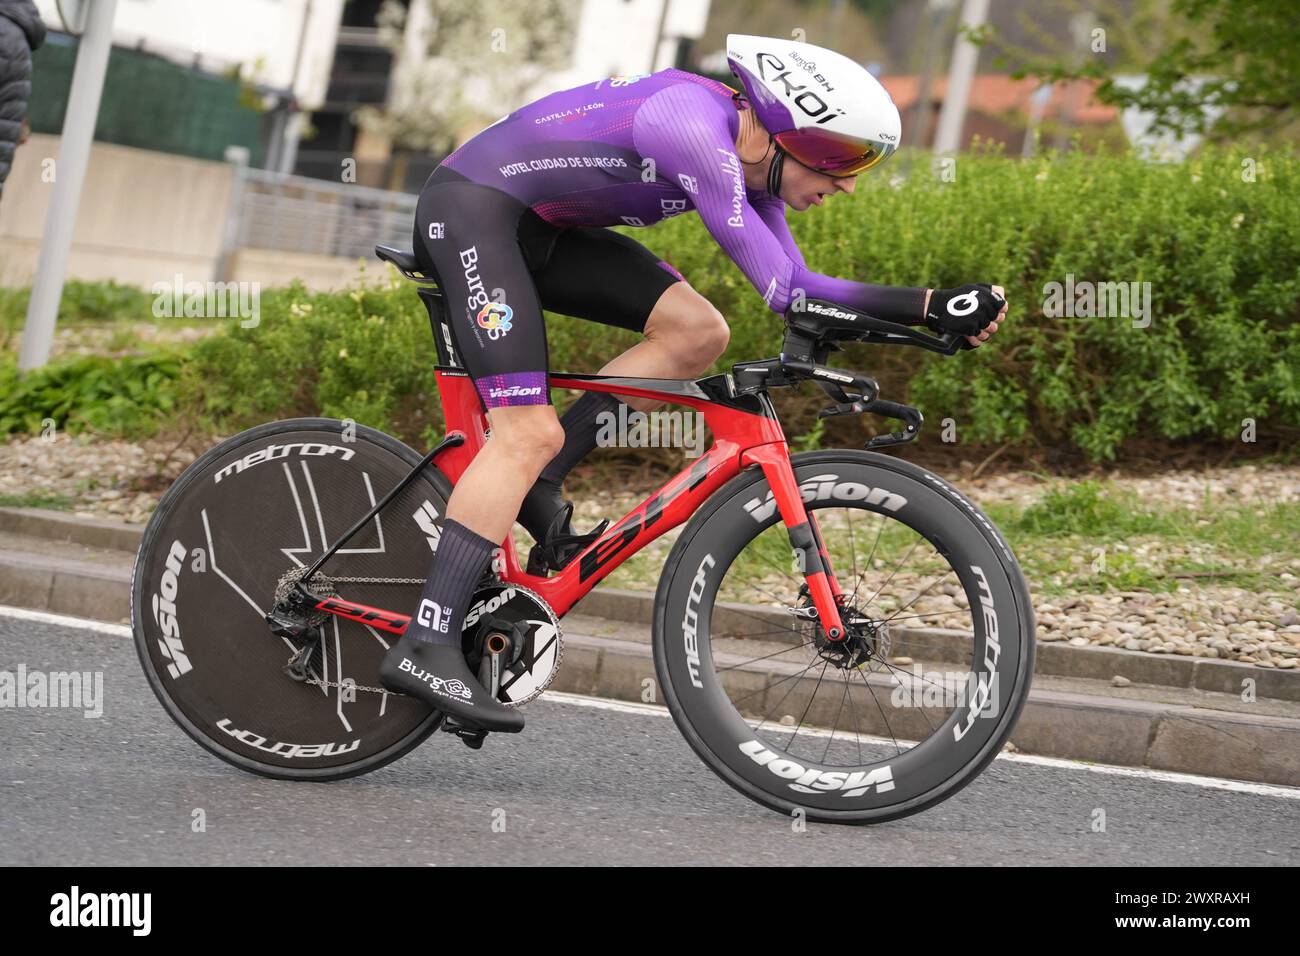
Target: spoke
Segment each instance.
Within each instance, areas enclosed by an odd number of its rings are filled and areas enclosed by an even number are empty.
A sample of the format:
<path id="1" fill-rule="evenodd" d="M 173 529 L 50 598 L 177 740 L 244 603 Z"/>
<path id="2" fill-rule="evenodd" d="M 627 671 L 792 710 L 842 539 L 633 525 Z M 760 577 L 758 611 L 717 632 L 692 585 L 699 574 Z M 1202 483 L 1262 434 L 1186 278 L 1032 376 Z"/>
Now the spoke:
<path id="1" fill-rule="evenodd" d="M 778 655 L 791 652 L 812 645 L 813 641 L 806 641 L 799 645 L 794 645 L 786 647 L 772 653 L 759 657 L 748 659 L 739 663 L 720 668 L 715 666 L 715 673 L 721 673 L 733 669 L 758 662 Z"/>
<path id="2" fill-rule="evenodd" d="M 873 542 L 871 550 L 863 566 L 862 575 L 855 583 L 853 594 L 853 600 L 856 601 L 858 591 L 865 576 L 872 567 L 872 560 L 882 537 L 886 519 L 881 513 L 876 537 Z"/>
<path id="3" fill-rule="evenodd" d="M 858 578 L 858 567 L 853 527 L 853 514 L 856 509 L 846 509 L 848 516 L 848 526 L 850 538 L 850 549 L 853 564 L 852 569 L 852 573 L 855 580 Z"/>
<path id="4" fill-rule="evenodd" d="M 922 590 L 918 591 L 910 600 L 887 618 L 883 623 L 888 623 L 896 619 L 901 612 L 913 606 L 923 595 L 927 593 L 936 585 L 951 575 L 956 573 L 950 566 L 948 571 L 940 577 L 934 578 L 928 586 Z"/>
<path id="5" fill-rule="evenodd" d="M 781 566 L 773 560 L 760 548 L 758 556 L 771 568 L 792 579 L 793 575 L 788 569 Z"/>
<path id="6" fill-rule="evenodd" d="M 749 632 L 739 633 L 729 632 L 713 633 L 711 636 L 721 639 L 742 640 L 747 640 L 769 635 L 792 633 L 800 634 L 803 632 L 790 628 L 778 628 L 765 631 Z"/>
<path id="7" fill-rule="evenodd" d="M 921 618 L 929 618 L 941 615 L 950 614 L 954 614 L 961 610 L 959 608 L 955 611 L 937 610 L 902 616 L 894 615 L 880 621 L 880 623 L 891 623 L 902 620 L 909 620 Z"/>
<path id="8" fill-rule="evenodd" d="M 903 561 L 898 564 L 889 576 L 863 606 L 864 609 L 870 605 L 886 586 L 890 583 L 918 546 L 922 539 L 918 537 L 904 557 Z"/>
<path id="9" fill-rule="evenodd" d="M 722 610 L 727 613 L 735 613 L 752 619 L 768 625 L 774 623 L 769 619 L 754 613 L 741 610 L 731 607 L 727 607 Z M 764 633 L 777 633 L 786 632 L 798 634 L 802 633 L 798 628 L 792 627 L 783 629 L 779 628 L 773 631 Z"/>
<path id="10" fill-rule="evenodd" d="M 747 583 L 750 587 L 767 595 L 779 604 L 785 607 L 790 607 L 795 606 L 786 599 L 777 595 L 773 592 L 751 581 Z"/>
<path id="11" fill-rule="evenodd" d="M 794 754 L 793 745 L 798 732 L 803 725 L 817 692 L 820 688 L 826 670 L 829 665 L 830 661 L 824 661 L 822 670 L 818 677 L 816 686 L 809 698 L 797 724 L 789 742 L 790 748 L 787 752 Z"/>
<path id="12" fill-rule="evenodd" d="M 927 679 L 922 675 L 900 670 L 886 662 L 881 661 L 890 669 L 891 673 L 899 673 L 906 674 L 911 677 L 920 679 L 946 692 L 946 687 L 941 684 L 937 684 Z M 929 728 L 932 735 L 935 729 L 926 714 L 923 704 L 919 709 Z"/>
<path id="13" fill-rule="evenodd" d="M 861 742 L 862 733 L 860 724 L 857 717 L 852 695 L 851 692 L 848 696 L 850 711 L 853 716 L 854 721 L 855 741 L 857 749 L 859 765 L 863 761 Z M 846 689 L 849 687 L 850 681 L 846 681 Z"/>
<path id="14" fill-rule="evenodd" d="M 901 755 L 902 751 L 894 735 L 886 714 L 875 695 L 874 690 L 866 679 L 865 673 L 855 669 L 861 678 L 882 717 L 886 728 L 898 754 Z"/>
<path id="15" fill-rule="evenodd" d="M 927 678 L 922 674 L 908 671 L 879 658 L 875 658 L 893 673 L 903 674 L 915 679 L 920 680 L 935 687 L 943 689 L 944 685 L 933 681 Z"/>
<path id="16" fill-rule="evenodd" d="M 844 691 L 842 695 L 839 707 L 836 714 L 821 762 L 825 764 L 827 761 L 830 747 L 833 741 L 835 730 L 838 726 L 839 717 L 843 710 L 845 700 L 848 696 L 849 680 L 844 680 Z"/>
<path id="17" fill-rule="evenodd" d="M 814 659 L 805 666 L 802 670 L 784 677 L 772 683 L 733 700 L 733 706 L 740 701 L 746 700 L 756 694 L 764 692 L 794 678 L 802 677 L 808 670 L 817 665 L 819 659 Z M 785 698 L 791 691 L 788 689 L 785 696 L 778 702 L 778 706 L 784 702 Z M 765 717 L 763 722 L 767 721 Z M 769 709 L 769 716 L 771 712 Z"/>

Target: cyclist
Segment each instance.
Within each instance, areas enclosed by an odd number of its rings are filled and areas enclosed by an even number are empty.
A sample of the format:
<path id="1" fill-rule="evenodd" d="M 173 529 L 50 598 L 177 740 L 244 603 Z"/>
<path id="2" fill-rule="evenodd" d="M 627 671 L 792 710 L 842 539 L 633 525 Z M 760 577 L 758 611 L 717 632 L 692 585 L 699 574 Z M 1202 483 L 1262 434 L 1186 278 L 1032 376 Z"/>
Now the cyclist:
<path id="1" fill-rule="evenodd" d="M 409 627 L 381 664 L 381 681 L 391 690 L 411 694 L 460 721 L 485 730 L 518 732 L 524 716 L 493 699 L 471 673 L 460 647 L 463 618 L 494 551 L 518 517 L 556 569 L 598 534 L 574 535 L 560 485 L 571 468 L 594 448 L 602 414 L 618 410 L 619 398 L 588 391 L 559 419 L 550 403 L 543 308 L 643 333 L 644 339 L 600 369 L 602 374 L 680 379 L 701 374 L 723 353 L 729 336 L 725 320 L 672 266 L 608 225 L 647 226 L 692 210 L 773 311 L 783 314 L 797 295 L 829 299 L 884 319 L 964 334 L 976 346 L 996 331 L 1007 310 L 1001 287 L 978 283 L 947 290 L 888 287 L 826 276 L 808 269 L 784 219 L 786 205 L 800 212 L 839 192 L 853 193 L 856 175 L 885 161 L 900 143 L 900 115 L 884 88 L 861 65 L 833 51 L 789 40 L 733 35 L 728 38 L 729 62 L 744 91 L 676 69 L 604 80 L 548 96 L 501 118 L 444 159 L 421 191 L 415 218 L 414 251 L 423 268 L 437 277 L 446 297 L 461 357 L 487 412 L 492 434 L 450 497 L 435 562 Z M 629 398 L 627 405 L 643 412 L 656 403 Z"/>

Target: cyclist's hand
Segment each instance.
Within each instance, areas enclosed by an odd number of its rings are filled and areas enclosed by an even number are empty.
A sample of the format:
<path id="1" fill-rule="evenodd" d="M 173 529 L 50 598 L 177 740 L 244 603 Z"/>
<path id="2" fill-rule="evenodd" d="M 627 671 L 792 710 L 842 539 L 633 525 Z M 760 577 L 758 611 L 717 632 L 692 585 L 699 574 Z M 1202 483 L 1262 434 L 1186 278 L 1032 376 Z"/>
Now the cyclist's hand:
<path id="1" fill-rule="evenodd" d="M 953 333 L 965 336 L 972 347 L 977 347 L 997 331 L 999 323 L 1005 318 L 1008 308 L 1003 287 L 985 284 L 968 284 L 954 289 L 932 290 L 926 295 L 925 324 L 938 334 Z"/>

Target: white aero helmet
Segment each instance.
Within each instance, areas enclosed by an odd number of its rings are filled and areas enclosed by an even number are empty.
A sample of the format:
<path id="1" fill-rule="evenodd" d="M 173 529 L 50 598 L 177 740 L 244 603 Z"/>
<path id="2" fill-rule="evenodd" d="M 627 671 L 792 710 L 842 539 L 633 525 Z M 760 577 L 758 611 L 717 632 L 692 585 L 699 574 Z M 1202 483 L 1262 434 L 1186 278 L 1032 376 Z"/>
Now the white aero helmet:
<path id="1" fill-rule="evenodd" d="M 865 68 L 846 56 L 811 44 L 788 40 L 733 34 L 727 38 L 728 61 L 733 73 L 740 79 L 758 119 L 784 153 L 817 172 L 842 178 L 856 175 L 887 159 L 899 145 L 901 130 L 899 112 L 886 90 Z"/>

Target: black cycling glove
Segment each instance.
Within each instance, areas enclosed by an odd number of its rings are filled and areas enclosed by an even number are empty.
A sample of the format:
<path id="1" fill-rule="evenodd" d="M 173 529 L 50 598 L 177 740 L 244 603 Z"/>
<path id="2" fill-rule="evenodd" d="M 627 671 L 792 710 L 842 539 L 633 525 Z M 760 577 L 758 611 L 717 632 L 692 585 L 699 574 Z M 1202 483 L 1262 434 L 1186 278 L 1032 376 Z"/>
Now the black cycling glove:
<path id="1" fill-rule="evenodd" d="M 938 334 L 953 333 L 965 336 L 976 336 L 996 318 L 1006 301 L 992 291 L 991 284 L 967 284 L 954 289 L 932 291 L 925 317 L 926 325 Z"/>

